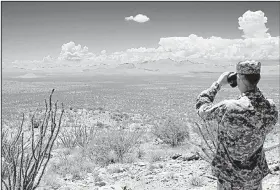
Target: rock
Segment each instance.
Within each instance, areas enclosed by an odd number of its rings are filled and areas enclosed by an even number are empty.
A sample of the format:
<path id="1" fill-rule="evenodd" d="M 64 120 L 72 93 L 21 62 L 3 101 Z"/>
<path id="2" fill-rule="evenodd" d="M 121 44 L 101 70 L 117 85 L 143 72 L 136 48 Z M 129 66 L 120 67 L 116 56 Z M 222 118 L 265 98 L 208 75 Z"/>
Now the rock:
<path id="1" fill-rule="evenodd" d="M 155 144 L 163 144 L 163 142 L 160 138 L 156 138 L 155 140 Z"/>
<path id="2" fill-rule="evenodd" d="M 72 180 L 74 176 L 71 174 L 66 174 L 64 180 Z"/>
<path id="3" fill-rule="evenodd" d="M 182 157 L 183 161 L 187 161 L 198 160 L 199 158 L 199 156 L 195 154 L 196 155 L 188 156 L 184 156 Z"/>
<path id="4" fill-rule="evenodd" d="M 155 177 L 152 175 L 148 175 L 147 174 L 146 179 L 153 179 Z"/>
<path id="5" fill-rule="evenodd" d="M 95 185 L 101 187 L 106 185 L 106 182 L 102 181 L 99 181 L 95 183 Z"/>
<path id="6" fill-rule="evenodd" d="M 170 157 L 174 160 L 182 156 L 182 154 L 177 153 L 173 155 Z"/>
<path id="7" fill-rule="evenodd" d="M 161 163 L 154 163 L 150 165 L 150 169 L 158 169 L 163 168 L 163 164 Z"/>
<path id="8" fill-rule="evenodd" d="M 183 166 L 179 164 L 173 164 L 172 167 L 175 168 L 181 168 Z"/>
<path id="9" fill-rule="evenodd" d="M 148 165 L 146 163 L 142 162 L 138 162 L 138 166 L 142 166 L 141 167 Z"/>
<path id="10" fill-rule="evenodd" d="M 121 173 L 125 171 L 126 171 L 126 169 L 120 166 L 116 165 L 109 165 L 108 167 L 108 171 L 111 173 Z"/>
<path id="11" fill-rule="evenodd" d="M 63 190 L 71 190 L 71 188 L 67 186 L 62 186 L 64 187 L 61 187 L 58 189 Z"/>
<path id="12" fill-rule="evenodd" d="M 99 172 L 104 174 L 108 171 L 104 168 L 101 168 L 100 167 Z"/>
<path id="13" fill-rule="evenodd" d="M 180 178 L 180 174 L 176 173 L 173 175 L 173 179 L 179 179 Z"/>
<path id="14" fill-rule="evenodd" d="M 275 166 L 271 169 L 275 172 L 280 170 L 280 169 L 279 165 Z"/>
<path id="15" fill-rule="evenodd" d="M 110 187 L 112 188 L 110 189 L 115 190 L 123 190 L 123 188 L 119 185 L 114 185 Z"/>

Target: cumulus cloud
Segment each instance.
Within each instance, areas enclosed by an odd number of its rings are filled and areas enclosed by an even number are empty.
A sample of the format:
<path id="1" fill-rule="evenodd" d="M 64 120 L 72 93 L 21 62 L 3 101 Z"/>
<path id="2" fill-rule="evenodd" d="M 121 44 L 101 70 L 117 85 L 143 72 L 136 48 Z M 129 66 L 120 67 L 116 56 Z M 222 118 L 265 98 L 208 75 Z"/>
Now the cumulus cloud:
<path id="1" fill-rule="evenodd" d="M 279 60 L 279 37 L 261 38 L 232 39 L 223 39 L 219 37 L 203 38 L 192 34 L 188 37 L 181 37 L 160 38 L 159 45 L 169 52 L 173 52 L 173 55 L 177 55 L 177 57 L 186 58 L 184 59 L 193 58 L 218 59 L 236 60 L 251 59 L 262 59 Z"/>
<path id="2" fill-rule="evenodd" d="M 265 17 L 263 12 L 261 11 L 257 11 L 253 12 L 249 10 L 243 14 L 243 16 L 238 18 L 239 28 L 241 31 L 242 29 L 244 34 L 243 37 L 248 38 L 266 38 L 271 36 L 269 35 L 271 34 L 267 33 L 268 29 L 265 24 L 266 22 L 267 24 L 267 17 Z"/>
<path id="3" fill-rule="evenodd" d="M 113 64 L 129 62 L 138 63 L 149 61 L 156 61 L 162 59 L 170 59 L 179 61 L 195 59 L 216 60 L 222 60 L 237 61 L 246 59 L 267 60 L 279 60 L 279 43 L 280 39 L 279 36 L 273 37 L 267 32 L 268 30 L 264 24 L 267 23 L 267 19 L 262 11 L 247 11 L 238 19 L 239 29 L 244 32 L 243 38 L 237 39 L 226 39 L 219 37 L 213 36 L 209 38 L 205 38 L 192 34 L 186 37 L 171 37 L 159 38 L 158 47 L 149 48 L 143 47 L 135 48 L 131 48 L 124 51 L 115 52 L 110 54 L 105 50 L 103 50 L 97 55 L 90 53 L 87 46 L 76 45 L 73 41 L 62 45 L 60 54 L 58 58 L 52 58 L 51 56 L 47 56 L 39 61 L 15 61 L 13 64 L 20 68 L 24 68 L 30 65 L 33 67 L 40 67 L 44 63 L 54 67 L 61 65 L 70 66 L 80 65 L 78 66 L 88 65 L 94 63 L 99 63 L 105 65 L 101 62 Z M 133 20 L 139 23 L 142 17 L 142 22 L 150 20 L 143 15 L 141 16 L 138 15 L 134 16 L 126 17 L 126 20 Z"/>
<path id="4" fill-rule="evenodd" d="M 60 60 L 75 61 L 79 61 L 90 58 L 93 56 L 94 56 L 94 54 L 89 52 L 87 46 L 85 46 L 82 48 L 80 44 L 77 45 L 77 47 L 73 41 L 70 42 L 62 45 L 61 50 L 61 52 L 58 58 Z"/>
<path id="5" fill-rule="evenodd" d="M 16 60 L 11 63 L 14 65 L 22 66 L 29 65 L 33 65 L 40 64 L 44 61 L 40 60 Z"/>
<path id="6" fill-rule="evenodd" d="M 128 49 L 123 55 L 122 59 L 126 58 L 129 60 L 139 60 L 139 62 L 146 60 L 152 60 L 169 58 L 178 61 L 182 60 L 200 58 L 215 60 L 221 59 L 232 60 L 255 59 L 260 59 L 279 60 L 279 37 L 273 37 L 267 32 L 268 30 L 265 25 L 267 23 L 267 19 L 262 11 L 257 11 L 253 12 L 249 10 L 238 19 L 239 29 L 243 31 L 245 39 L 226 39 L 213 36 L 209 38 L 205 38 L 192 34 L 187 37 L 174 37 L 160 38 L 158 45 L 158 48 L 144 48 L 144 47 Z M 128 19 L 132 19 L 130 16 Z"/>
<path id="7" fill-rule="evenodd" d="M 55 61 L 55 59 L 49 55 L 45 57 L 44 57 L 42 61 L 42 62 L 47 63 L 51 63 Z"/>
<path id="8" fill-rule="evenodd" d="M 134 16 L 125 17 L 125 20 L 128 21 L 133 21 L 137 22 L 142 23 L 146 22 L 150 20 L 148 16 L 147 18 L 147 16 L 142 14 L 139 14 L 137 15 L 133 17 Z"/>

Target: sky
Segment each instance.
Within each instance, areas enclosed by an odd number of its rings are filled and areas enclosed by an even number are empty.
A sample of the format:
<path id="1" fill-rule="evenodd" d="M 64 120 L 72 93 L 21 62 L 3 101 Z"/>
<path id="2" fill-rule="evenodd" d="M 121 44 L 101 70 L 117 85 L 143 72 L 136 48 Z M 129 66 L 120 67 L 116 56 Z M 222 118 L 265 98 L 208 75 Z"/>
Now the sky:
<path id="1" fill-rule="evenodd" d="M 115 59 L 124 60 L 136 60 L 144 56 L 143 60 L 153 57 L 168 58 L 168 52 L 172 51 L 172 56 L 183 58 L 190 56 L 207 58 L 235 56 L 238 48 L 256 46 L 256 50 L 261 43 L 266 50 L 261 50 L 262 58 L 273 59 L 279 59 L 279 40 L 279 32 L 280 2 L 2 2 L 2 61 L 9 64 L 15 63 L 19 64 L 28 60 L 36 64 L 43 62 L 67 61 L 88 59 L 93 60 Z M 220 50 L 232 45 L 226 54 Z M 247 12 L 242 22 L 238 19 Z M 253 54 L 260 55 L 260 49 Z M 251 27 L 250 23 L 259 23 Z M 242 54 L 240 58 L 248 56 Z M 246 24 L 249 18 L 250 22 Z"/>

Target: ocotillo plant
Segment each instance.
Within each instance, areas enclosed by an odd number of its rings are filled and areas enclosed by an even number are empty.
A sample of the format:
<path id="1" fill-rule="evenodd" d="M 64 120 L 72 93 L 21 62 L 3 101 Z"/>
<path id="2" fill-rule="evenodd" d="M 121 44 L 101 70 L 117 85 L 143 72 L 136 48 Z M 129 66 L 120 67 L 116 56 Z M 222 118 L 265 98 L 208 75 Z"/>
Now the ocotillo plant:
<path id="1" fill-rule="evenodd" d="M 192 143 L 199 147 L 202 152 L 200 153 L 199 154 L 200 157 L 210 163 L 211 163 L 212 159 L 213 159 L 216 152 L 217 146 L 217 142 L 219 127 L 219 125 L 217 124 L 212 123 L 204 121 L 203 125 L 196 122 L 194 122 L 195 126 L 196 126 L 197 132 L 201 138 L 202 138 L 204 143 L 202 144 L 197 143 L 193 142 Z"/>
<path id="2" fill-rule="evenodd" d="M 16 135 L 9 137 L 6 132 L 2 132 L 2 167 L 4 167 L 1 172 L 2 179 L 1 180 L 2 189 L 13 190 L 33 190 L 37 188 L 41 180 L 51 156 L 51 153 L 53 146 L 61 127 L 62 117 L 64 112 L 64 108 L 62 103 L 61 113 L 57 115 L 58 108 L 57 101 L 53 106 L 52 101 L 53 89 L 49 98 L 49 102 L 45 101 L 45 110 L 43 113 L 43 119 L 41 119 L 38 126 L 38 121 L 35 116 L 35 113 L 32 117 L 29 131 L 27 132 L 23 130 L 24 119 L 24 115 L 20 126 Z M 35 133 L 39 133 L 36 136 Z"/>

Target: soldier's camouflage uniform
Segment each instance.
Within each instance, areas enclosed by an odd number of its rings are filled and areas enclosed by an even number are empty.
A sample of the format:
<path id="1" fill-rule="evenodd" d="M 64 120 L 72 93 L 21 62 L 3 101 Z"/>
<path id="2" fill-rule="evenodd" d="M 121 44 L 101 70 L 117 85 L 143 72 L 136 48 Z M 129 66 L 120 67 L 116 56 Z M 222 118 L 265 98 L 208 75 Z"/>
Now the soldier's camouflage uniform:
<path id="1" fill-rule="evenodd" d="M 215 81 L 211 87 L 200 94 L 197 99 L 196 106 L 199 116 L 205 120 L 215 120 L 219 123 L 218 142 L 218 147 L 216 151 L 216 154 L 212 162 L 212 169 L 213 175 L 217 177 L 219 182 L 219 188 L 223 190 L 256 190 L 261 189 L 261 180 L 270 172 L 266 160 L 263 148 L 266 135 L 270 132 L 278 120 L 278 112 L 275 105 L 272 100 L 265 98 L 259 88 L 253 91 L 248 91 L 244 93 L 236 100 L 225 100 L 217 104 L 213 104 L 215 96 L 220 89 L 219 84 Z"/>

